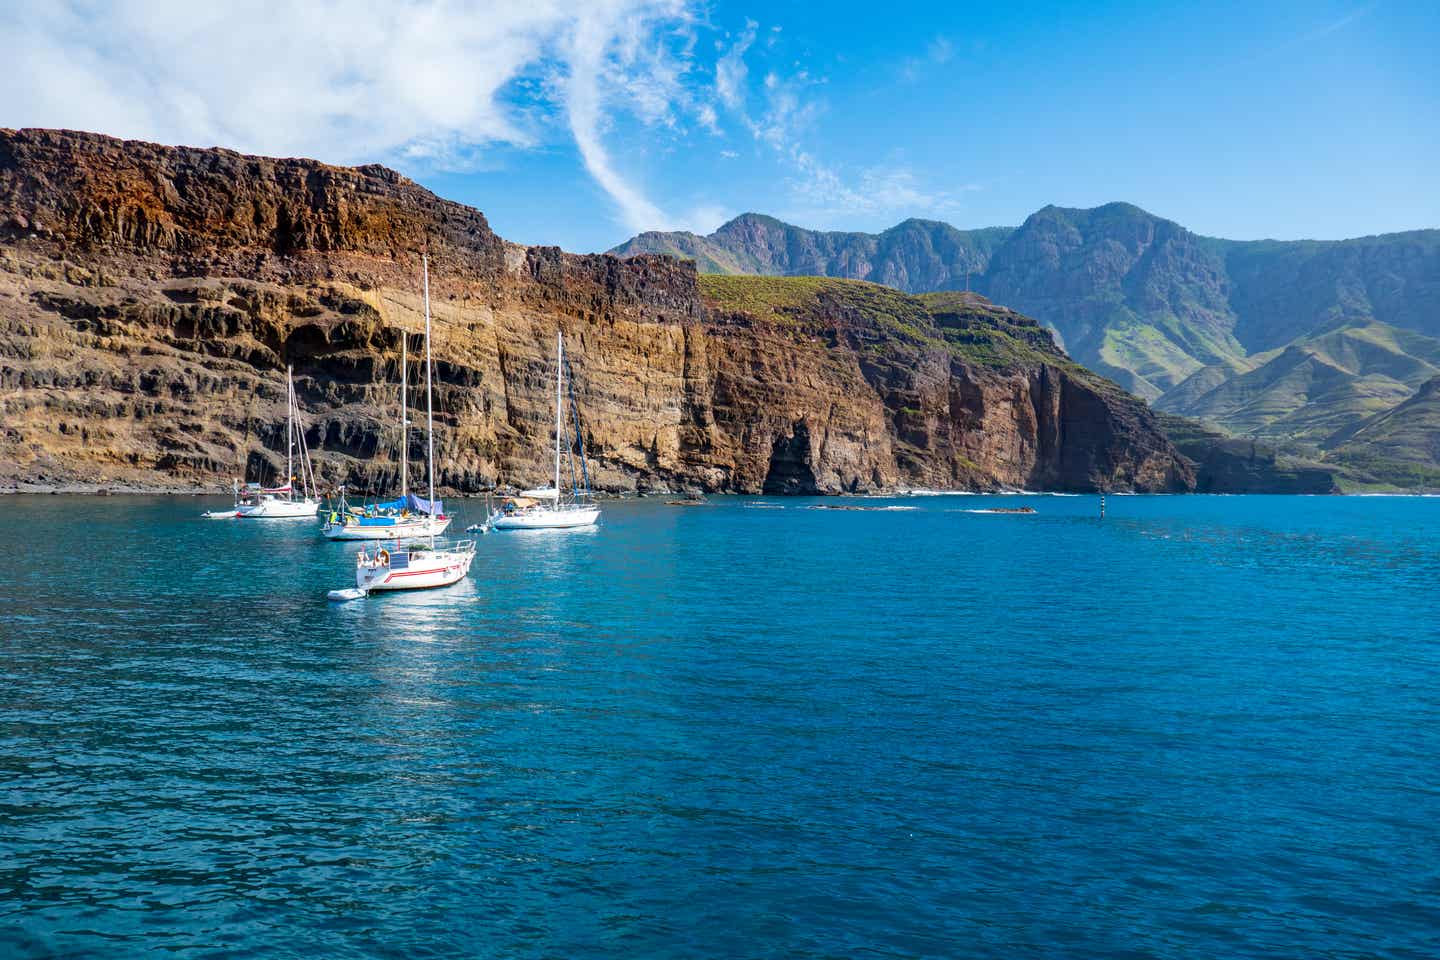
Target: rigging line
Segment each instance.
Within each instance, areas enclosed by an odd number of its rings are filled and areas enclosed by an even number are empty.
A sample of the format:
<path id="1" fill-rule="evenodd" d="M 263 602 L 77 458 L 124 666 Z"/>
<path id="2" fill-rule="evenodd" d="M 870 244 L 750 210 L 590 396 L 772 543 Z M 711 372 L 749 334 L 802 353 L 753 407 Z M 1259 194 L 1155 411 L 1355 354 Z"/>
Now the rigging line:
<path id="1" fill-rule="evenodd" d="M 294 408 L 294 419 L 295 429 L 298 439 L 298 445 L 301 455 L 301 475 L 306 487 L 306 498 L 313 497 L 319 488 L 310 459 L 310 452 L 303 425 L 300 418 L 300 411 L 298 399 L 298 391 L 292 386 L 292 401 Z"/>
<path id="2" fill-rule="evenodd" d="M 441 391 L 435 406 L 439 413 L 443 425 L 453 423 L 453 426 L 441 444 L 442 454 L 447 448 L 453 452 L 459 447 L 456 437 L 461 418 L 457 411 L 458 398 L 445 391 Z M 469 514 L 465 504 L 464 495 L 458 495 L 451 500 L 455 505 L 453 512 L 445 511 L 452 516 L 452 525 L 464 527 Z M 434 382 L 440 386 L 444 384 L 437 375 Z"/>
<path id="3" fill-rule="evenodd" d="M 576 432 L 576 439 L 579 449 L 581 469 L 585 484 L 584 488 L 586 493 L 590 493 L 590 484 L 588 474 L 588 469 L 584 449 L 584 441 L 578 405 L 575 399 L 573 386 L 575 379 L 569 360 L 566 359 L 566 371 L 569 375 L 568 389 L 570 404 Z M 573 482 L 573 458 L 572 460 L 572 486 Z"/>
<path id="4" fill-rule="evenodd" d="M 250 402 L 245 421 L 242 443 L 237 452 L 237 472 L 241 473 L 240 480 L 244 483 L 244 474 L 248 466 L 248 447 L 256 400 L 256 393 L 251 393 Z M 245 462 L 241 464 L 240 459 L 243 454 Z"/>

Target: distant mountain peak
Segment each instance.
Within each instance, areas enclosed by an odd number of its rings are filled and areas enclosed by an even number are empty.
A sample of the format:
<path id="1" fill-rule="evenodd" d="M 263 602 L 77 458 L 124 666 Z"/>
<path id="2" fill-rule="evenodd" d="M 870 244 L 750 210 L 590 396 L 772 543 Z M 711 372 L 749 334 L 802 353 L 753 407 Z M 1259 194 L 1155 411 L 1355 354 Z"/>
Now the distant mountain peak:
<path id="1" fill-rule="evenodd" d="M 874 281 L 912 293 L 970 289 L 1046 323 L 1073 357 L 1172 412 L 1215 419 L 1231 429 L 1305 440 L 1322 439 L 1336 422 L 1352 422 L 1407 397 L 1433 373 L 1440 330 L 1440 230 L 1425 230 L 1340 241 L 1233 241 L 1202 236 L 1130 202 L 1112 201 L 1090 209 L 1045 205 L 1016 228 L 959 229 L 940 221 L 910 218 L 876 234 L 808 230 L 759 213 L 742 214 L 703 239 L 690 234 L 646 234 L 616 249 L 615 253 L 670 253 L 695 260 L 701 272 L 832 276 Z M 1297 382 L 1302 374 L 1336 387 L 1322 401 Z M 1303 361 L 1309 373 L 1280 376 Z"/>
<path id="2" fill-rule="evenodd" d="M 712 237 L 738 229 L 755 225 L 799 229 L 772 216 L 755 212 L 746 212 L 736 216 L 722 224 L 708 236 Z"/>

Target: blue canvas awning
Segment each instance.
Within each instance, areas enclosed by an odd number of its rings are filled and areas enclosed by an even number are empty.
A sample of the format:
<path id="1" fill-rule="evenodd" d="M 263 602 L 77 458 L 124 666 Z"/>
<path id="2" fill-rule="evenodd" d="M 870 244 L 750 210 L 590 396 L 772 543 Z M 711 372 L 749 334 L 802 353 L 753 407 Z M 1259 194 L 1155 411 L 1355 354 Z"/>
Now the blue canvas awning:
<path id="1" fill-rule="evenodd" d="M 406 497 L 374 504 L 375 510 L 391 510 L 398 511 L 403 509 L 433 515 L 439 515 L 443 513 L 443 506 L 442 501 L 436 500 L 432 502 L 409 493 Z"/>
<path id="2" fill-rule="evenodd" d="M 443 515 L 443 502 L 437 499 L 432 501 L 421 498 L 412 493 L 407 497 L 409 509 L 434 516 Z"/>

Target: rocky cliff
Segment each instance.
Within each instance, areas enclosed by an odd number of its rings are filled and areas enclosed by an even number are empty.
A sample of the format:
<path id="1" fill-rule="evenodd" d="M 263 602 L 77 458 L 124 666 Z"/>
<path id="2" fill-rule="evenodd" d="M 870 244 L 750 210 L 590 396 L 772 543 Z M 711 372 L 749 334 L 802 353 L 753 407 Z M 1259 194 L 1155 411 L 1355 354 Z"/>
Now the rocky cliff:
<path id="1" fill-rule="evenodd" d="M 1234 241 L 1203 237 L 1130 204 L 1114 203 L 1091 209 L 1044 207 L 1018 227 L 962 231 L 943 223 L 911 220 L 878 234 L 809 231 L 750 213 L 707 235 L 645 233 L 615 250 L 672 253 L 696 259 L 702 271 L 729 273 L 814 274 L 869 279 L 914 292 L 971 288 L 1039 319 L 1057 331 L 1066 350 L 1079 361 L 1173 412 L 1216 419 L 1227 393 L 1206 396 L 1212 389 L 1270 359 L 1272 352 L 1342 327 L 1387 326 L 1432 343 L 1440 336 L 1440 230 L 1423 230 L 1338 241 Z M 1299 395 L 1262 408 L 1282 418 L 1297 412 L 1308 400 Z M 1235 427 L 1289 437 L 1284 425 L 1275 431 L 1259 416 Z M 1374 394 L 1371 384 L 1355 382 L 1353 393 Z M 1386 388 L 1410 393 L 1415 382 Z"/>
<path id="2" fill-rule="evenodd" d="M 905 486 L 1190 489 L 1194 471 L 1161 434 L 1146 405 L 1070 361 L 1031 320 L 973 297 L 924 301 L 869 284 L 834 281 L 699 283 L 693 266 L 658 257 L 579 256 L 503 242 L 477 210 L 444 201 L 390 170 L 244 156 L 228 151 L 172 148 L 65 131 L 0 131 L 0 467 L 12 481 L 207 484 L 244 472 L 252 479 L 273 477 L 284 461 L 284 368 L 293 364 L 309 440 L 325 480 L 379 488 L 395 479 L 401 336 L 420 334 L 419 250 L 430 251 L 435 330 L 437 447 L 442 487 L 461 490 L 541 482 L 547 471 L 555 330 L 565 331 L 596 485 L 609 490 L 688 487 L 716 491 L 835 492 Z M 414 460 L 424 447 L 418 431 L 409 439 Z"/>

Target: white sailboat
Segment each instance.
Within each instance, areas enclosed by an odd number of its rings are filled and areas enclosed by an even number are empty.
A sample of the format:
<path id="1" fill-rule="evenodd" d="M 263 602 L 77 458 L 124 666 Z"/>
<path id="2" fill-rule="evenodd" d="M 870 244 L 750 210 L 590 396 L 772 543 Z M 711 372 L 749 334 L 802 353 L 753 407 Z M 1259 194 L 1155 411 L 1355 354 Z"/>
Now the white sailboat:
<path id="1" fill-rule="evenodd" d="M 405 590 L 448 586 L 464 578 L 468 573 L 475 555 L 475 540 L 439 541 L 433 534 L 423 539 L 397 541 L 383 546 L 378 544 L 362 547 L 356 556 L 355 589 L 330 591 L 330 598 L 336 600 L 356 599 L 376 590 Z M 441 506 L 434 496 L 433 394 L 432 387 L 431 326 L 428 275 L 428 257 L 422 257 L 425 316 L 428 502 L 439 515 Z"/>
<path id="2" fill-rule="evenodd" d="M 584 463 L 583 439 L 580 435 L 577 414 L 576 439 L 581 445 L 581 477 L 584 487 L 575 477 L 572 463 L 572 485 L 567 495 L 562 493 L 561 478 L 562 450 L 566 449 L 564 425 L 564 357 L 563 334 L 557 332 L 557 354 L 555 428 L 555 467 L 553 487 L 526 491 L 519 496 L 505 499 L 490 519 L 492 528 L 506 530 L 565 529 L 594 525 L 598 520 L 601 510 L 593 503 L 588 486 L 588 471 Z"/>
<path id="3" fill-rule="evenodd" d="M 439 502 L 421 499 L 408 491 L 408 470 L 409 427 L 407 398 L 408 384 L 408 334 L 402 334 L 402 346 L 400 404 L 401 448 L 400 496 L 396 499 L 352 507 L 345 498 L 342 488 L 339 506 L 330 512 L 322 528 L 323 535 L 329 539 L 346 541 L 383 540 L 437 536 L 445 531 L 452 520 L 443 514 Z"/>
<path id="4" fill-rule="evenodd" d="M 283 485 L 267 488 L 255 482 L 236 488 L 236 500 L 233 516 L 242 519 L 275 519 L 312 518 L 316 516 L 320 505 L 316 483 L 303 430 L 299 421 L 298 401 L 293 382 L 293 368 L 287 366 L 287 457 L 286 480 Z M 228 511 L 218 511 L 206 515 L 212 518 L 221 518 L 227 515 Z M 295 475 L 297 451 L 300 470 L 299 477 Z M 300 490 L 295 489 L 298 479 Z"/>

